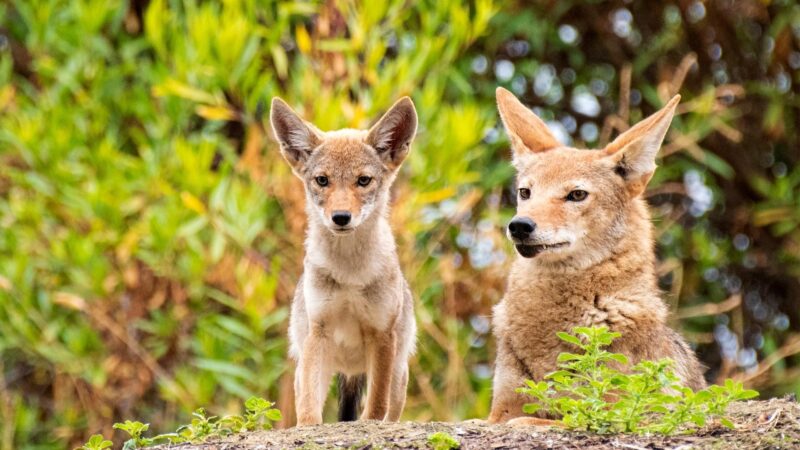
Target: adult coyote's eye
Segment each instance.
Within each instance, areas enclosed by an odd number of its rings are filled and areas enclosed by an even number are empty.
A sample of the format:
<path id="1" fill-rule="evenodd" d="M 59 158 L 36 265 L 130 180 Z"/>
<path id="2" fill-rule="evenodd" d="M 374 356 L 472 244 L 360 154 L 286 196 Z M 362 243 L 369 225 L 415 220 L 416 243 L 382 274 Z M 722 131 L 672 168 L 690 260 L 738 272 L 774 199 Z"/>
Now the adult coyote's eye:
<path id="1" fill-rule="evenodd" d="M 526 188 L 521 188 L 518 190 L 519 196 L 521 199 L 525 200 L 530 198 L 531 193 L 530 189 Z"/>
<path id="2" fill-rule="evenodd" d="M 328 177 L 324 176 L 317 176 L 315 180 L 318 185 L 322 187 L 323 187 L 327 186 L 329 182 Z"/>
<path id="3" fill-rule="evenodd" d="M 584 200 L 587 198 L 588 194 L 586 191 L 582 190 L 573 190 L 567 195 L 566 200 L 568 201 L 579 202 Z"/>
<path id="4" fill-rule="evenodd" d="M 369 185 L 372 180 L 372 178 L 368 176 L 360 176 L 357 181 L 358 185 L 364 187 L 368 185 Z"/>

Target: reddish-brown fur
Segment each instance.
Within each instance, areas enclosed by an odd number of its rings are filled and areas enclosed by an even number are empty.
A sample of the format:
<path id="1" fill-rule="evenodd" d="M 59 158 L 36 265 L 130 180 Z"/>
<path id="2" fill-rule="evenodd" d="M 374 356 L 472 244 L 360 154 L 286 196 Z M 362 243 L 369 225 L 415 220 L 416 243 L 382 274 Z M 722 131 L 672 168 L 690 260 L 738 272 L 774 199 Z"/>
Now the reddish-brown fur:
<path id="1" fill-rule="evenodd" d="M 521 409 L 527 398 L 515 392 L 528 379 L 539 380 L 555 368 L 558 353 L 576 350 L 556 337 L 558 331 L 568 331 L 577 326 L 605 326 L 622 334 L 610 350 L 626 354 L 634 363 L 643 359 L 672 358 L 676 372 L 687 386 L 697 389 L 705 386 L 701 366 L 683 338 L 667 326 L 667 310 L 657 287 L 652 227 L 646 204 L 641 195 L 655 168 L 655 156 L 671 121 L 679 97 L 672 99 L 663 109 L 626 132 L 603 150 L 579 150 L 561 146 L 538 118 L 508 91 L 498 89 L 497 97 L 500 114 L 511 139 L 519 187 L 530 190 L 530 198 L 519 200 L 517 216 L 531 219 L 536 226 L 530 237 L 514 244 L 542 249 L 531 258 L 518 256 L 510 269 L 507 292 L 494 311 L 493 326 L 498 348 L 490 422 L 531 423 Z M 578 190 L 589 193 L 583 201 L 568 200 L 569 193 Z"/>

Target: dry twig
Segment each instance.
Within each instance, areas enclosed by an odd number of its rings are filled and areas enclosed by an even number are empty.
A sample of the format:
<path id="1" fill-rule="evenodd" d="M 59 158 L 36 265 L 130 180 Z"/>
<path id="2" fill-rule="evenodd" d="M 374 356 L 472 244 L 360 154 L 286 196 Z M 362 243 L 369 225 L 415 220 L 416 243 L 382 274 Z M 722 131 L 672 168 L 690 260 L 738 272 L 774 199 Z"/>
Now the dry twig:
<path id="1" fill-rule="evenodd" d="M 677 312 L 677 318 L 682 319 L 715 315 L 730 311 L 738 307 L 741 303 L 741 296 L 737 294 L 719 303 L 707 303 L 684 308 Z"/>

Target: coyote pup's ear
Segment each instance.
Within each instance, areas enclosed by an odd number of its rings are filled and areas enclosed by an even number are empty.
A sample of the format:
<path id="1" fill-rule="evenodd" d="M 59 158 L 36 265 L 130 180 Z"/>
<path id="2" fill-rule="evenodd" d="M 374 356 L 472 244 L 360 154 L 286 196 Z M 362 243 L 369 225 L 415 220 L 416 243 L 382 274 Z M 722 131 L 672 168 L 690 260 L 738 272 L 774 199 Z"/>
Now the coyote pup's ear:
<path id="1" fill-rule="evenodd" d="M 496 90 L 496 98 L 500 116 L 511 141 L 514 157 L 529 152 L 543 152 L 561 146 L 557 139 L 551 133 L 544 122 L 522 103 L 509 91 L 499 86 Z"/>
<path id="2" fill-rule="evenodd" d="M 392 106 L 369 131 L 366 142 L 375 149 L 386 165 L 392 169 L 398 168 L 409 152 L 410 145 L 416 133 L 417 127 L 417 114 L 412 100 L 408 97 L 403 97 Z"/>
<path id="3" fill-rule="evenodd" d="M 313 150 L 321 143 L 321 138 L 317 129 L 304 121 L 279 97 L 274 97 L 271 104 L 270 119 L 272 128 L 275 136 L 279 142 L 283 156 L 295 170 L 299 170 Z"/>
<path id="4" fill-rule="evenodd" d="M 655 159 L 672 120 L 676 107 L 680 100 L 680 96 L 676 95 L 660 110 L 640 122 L 619 136 L 604 149 L 615 164 L 615 171 L 626 180 L 631 195 L 635 196 L 642 193 L 653 174 L 656 168 Z"/>

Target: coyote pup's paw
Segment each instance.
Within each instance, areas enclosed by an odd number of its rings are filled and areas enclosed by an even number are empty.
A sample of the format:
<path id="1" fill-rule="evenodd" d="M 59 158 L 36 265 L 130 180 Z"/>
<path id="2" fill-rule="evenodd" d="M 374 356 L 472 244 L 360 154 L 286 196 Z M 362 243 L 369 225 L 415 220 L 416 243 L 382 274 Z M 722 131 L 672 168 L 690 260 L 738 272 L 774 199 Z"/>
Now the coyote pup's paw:
<path id="1" fill-rule="evenodd" d="M 296 426 L 298 427 L 318 425 L 322 424 L 322 420 L 321 417 L 306 416 L 304 417 L 298 417 Z"/>
<path id="2" fill-rule="evenodd" d="M 559 421 L 549 419 L 545 419 L 533 417 L 518 417 L 507 421 L 508 426 L 519 427 L 535 426 L 544 427 L 564 427 Z"/>
<path id="3" fill-rule="evenodd" d="M 366 409 L 360 416 L 360 420 L 370 420 L 385 421 L 386 415 L 386 410 L 377 409 L 373 410 Z"/>

